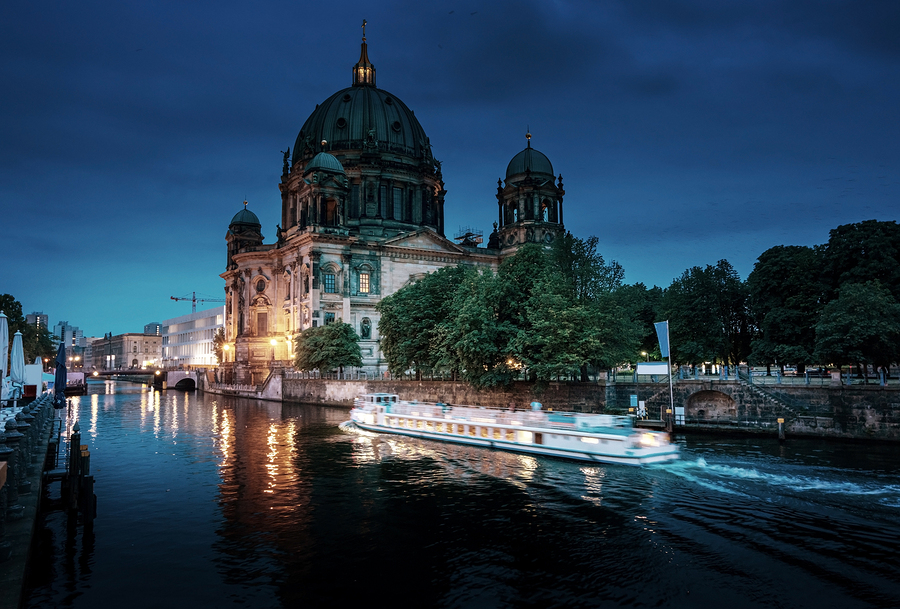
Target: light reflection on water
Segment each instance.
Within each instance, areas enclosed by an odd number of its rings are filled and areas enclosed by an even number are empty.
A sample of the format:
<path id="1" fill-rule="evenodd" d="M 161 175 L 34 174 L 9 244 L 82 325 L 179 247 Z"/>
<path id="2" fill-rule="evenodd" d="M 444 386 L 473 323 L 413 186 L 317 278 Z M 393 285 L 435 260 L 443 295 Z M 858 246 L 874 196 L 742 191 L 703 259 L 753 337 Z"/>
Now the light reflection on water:
<path id="1" fill-rule="evenodd" d="M 782 446 L 767 438 L 721 440 L 702 436 L 679 440 L 685 458 L 679 463 L 649 468 L 585 464 L 344 429 L 346 409 L 276 404 L 119 385 L 117 394 L 98 384 L 102 392 L 71 401 L 71 415 L 90 417 L 90 441 L 99 512 L 94 533 L 67 537 L 63 515 L 52 511 L 41 528 L 26 606 L 98 606 L 284 607 L 371 603 L 391 589 L 420 606 L 801 606 L 834 607 L 889 606 L 900 594 L 900 561 L 896 552 L 900 515 L 899 459 L 893 447 L 792 440 Z"/>

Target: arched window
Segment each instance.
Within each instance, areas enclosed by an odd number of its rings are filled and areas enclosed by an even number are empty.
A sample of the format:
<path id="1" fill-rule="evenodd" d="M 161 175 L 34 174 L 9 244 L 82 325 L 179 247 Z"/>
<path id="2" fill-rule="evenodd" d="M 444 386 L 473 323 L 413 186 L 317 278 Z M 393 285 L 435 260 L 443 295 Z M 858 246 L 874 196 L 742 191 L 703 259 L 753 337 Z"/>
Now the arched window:
<path id="1" fill-rule="evenodd" d="M 545 222 L 549 222 L 551 213 L 551 203 L 546 199 L 541 202 L 541 220 Z"/>
<path id="2" fill-rule="evenodd" d="M 325 214 L 324 225 L 329 226 L 338 226 L 338 205 L 336 200 L 332 199 L 328 199 L 325 204 Z"/>

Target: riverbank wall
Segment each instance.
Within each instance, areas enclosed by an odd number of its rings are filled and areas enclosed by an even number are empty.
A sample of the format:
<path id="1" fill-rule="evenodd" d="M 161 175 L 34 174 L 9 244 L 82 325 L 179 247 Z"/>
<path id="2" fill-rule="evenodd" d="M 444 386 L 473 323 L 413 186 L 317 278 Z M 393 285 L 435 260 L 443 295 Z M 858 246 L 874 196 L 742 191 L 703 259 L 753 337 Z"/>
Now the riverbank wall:
<path id="1" fill-rule="evenodd" d="M 805 387 L 763 387 L 736 381 L 708 380 L 678 380 L 673 388 L 675 406 L 684 406 L 684 430 L 729 430 L 759 433 L 776 433 L 779 419 L 783 418 L 788 434 L 800 435 L 900 441 L 900 388 L 872 385 Z M 515 381 L 508 390 L 477 390 L 463 382 L 441 381 L 379 380 L 283 379 L 282 384 L 282 401 L 351 406 L 354 397 L 364 393 L 380 392 L 395 393 L 404 399 L 455 404 L 475 404 L 488 407 L 525 409 L 533 401 L 541 402 L 544 408 L 559 411 L 589 412 L 628 411 L 633 397 L 646 403 L 651 416 L 661 416 L 670 403 L 668 382 L 650 383 L 551 383 L 537 394 L 532 383 Z"/>

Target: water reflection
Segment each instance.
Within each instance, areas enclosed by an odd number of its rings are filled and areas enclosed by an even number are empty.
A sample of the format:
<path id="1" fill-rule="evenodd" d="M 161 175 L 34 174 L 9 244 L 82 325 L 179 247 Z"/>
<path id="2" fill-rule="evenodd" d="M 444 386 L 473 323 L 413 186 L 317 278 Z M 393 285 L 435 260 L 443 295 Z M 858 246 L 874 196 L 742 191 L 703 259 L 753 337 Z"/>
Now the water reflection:
<path id="1" fill-rule="evenodd" d="M 745 443 L 698 439 L 682 441 L 685 461 L 658 469 L 592 465 L 389 435 L 343 432 L 338 425 L 348 417 L 345 409 L 276 404 L 208 395 L 121 389 L 117 396 L 103 393 L 71 401 L 69 427 L 79 414 L 90 415 L 100 507 L 95 539 L 69 542 L 64 529 L 48 520 L 45 545 L 59 551 L 35 567 L 26 606 L 107 606 L 278 607 L 371 604 L 386 583 L 401 585 L 404 596 L 423 606 L 700 606 L 735 605 L 844 607 L 888 605 L 900 594 L 900 560 L 895 551 L 900 494 L 897 457 L 871 448 L 855 462 L 850 450 L 753 439 Z"/>

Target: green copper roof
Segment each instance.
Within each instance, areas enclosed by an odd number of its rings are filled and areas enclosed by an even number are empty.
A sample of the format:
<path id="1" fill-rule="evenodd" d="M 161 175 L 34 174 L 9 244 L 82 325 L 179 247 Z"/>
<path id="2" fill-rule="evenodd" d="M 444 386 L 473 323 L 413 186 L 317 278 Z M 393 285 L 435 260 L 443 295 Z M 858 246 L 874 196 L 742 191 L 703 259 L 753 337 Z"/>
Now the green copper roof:
<path id="1" fill-rule="evenodd" d="M 245 208 L 238 212 L 232 219 L 230 225 L 240 224 L 261 226 L 258 217 L 252 212 Z"/>
<path id="2" fill-rule="evenodd" d="M 326 152 L 321 152 L 314 156 L 305 167 L 304 174 L 318 170 L 323 170 L 341 174 L 345 174 L 344 168 L 338 159 L 334 156 Z"/>
<path id="3" fill-rule="evenodd" d="M 533 174 L 547 175 L 553 177 L 554 175 L 552 165 L 546 155 L 530 147 L 530 141 L 528 147 L 513 157 L 507 168 L 506 177 L 508 179 L 518 174 L 522 174 L 529 170 Z"/>

